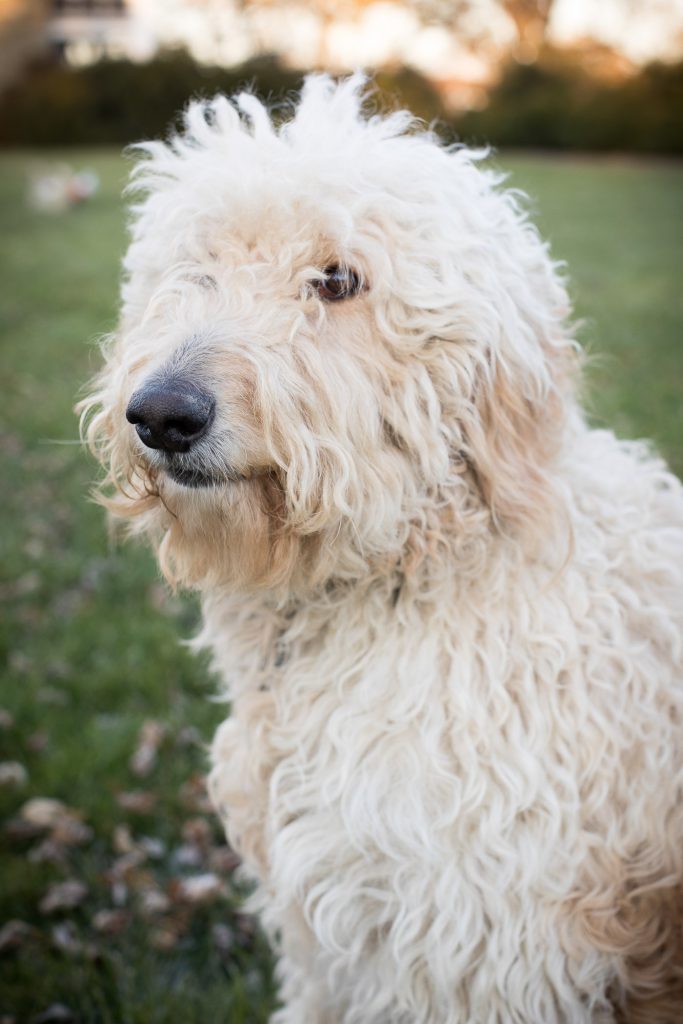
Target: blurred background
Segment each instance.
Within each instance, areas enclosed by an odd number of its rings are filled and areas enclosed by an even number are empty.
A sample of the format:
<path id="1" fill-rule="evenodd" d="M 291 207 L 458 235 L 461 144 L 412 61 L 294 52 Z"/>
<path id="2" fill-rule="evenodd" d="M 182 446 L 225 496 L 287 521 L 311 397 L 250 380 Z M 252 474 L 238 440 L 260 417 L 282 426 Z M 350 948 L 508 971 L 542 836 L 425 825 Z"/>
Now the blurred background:
<path id="1" fill-rule="evenodd" d="M 190 97 L 248 87 L 273 100 L 295 91 L 310 68 L 341 74 L 360 67 L 374 74 L 379 108 L 408 106 L 449 140 L 492 144 L 492 159 L 529 198 L 530 207 L 556 258 L 566 260 L 583 344 L 590 355 L 586 399 L 593 421 L 626 436 L 650 437 L 678 472 L 683 471 L 683 162 L 683 0 L 338 0 L 0 0 L 0 456 L 2 479 L 0 534 L 0 1024 L 262 1022 L 276 1003 L 270 955 L 256 924 L 240 905 L 245 889 L 205 798 L 206 745 L 226 708 L 215 703 L 208 669 L 178 642 L 195 632 L 199 613 L 194 599 L 168 594 L 147 551 L 109 540 L 102 511 L 87 500 L 97 468 L 79 445 L 73 404 L 99 362 L 97 339 L 115 327 L 119 265 L 125 242 L 125 210 L 121 195 L 130 167 L 123 145 L 167 132 Z"/>
<path id="2" fill-rule="evenodd" d="M 426 120 L 438 119 L 444 133 L 487 140 L 495 145 L 663 153 L 683 153 L 681 110 L 683 102 L 683 8 L 681 0 L 439 0 L 73 0 L 0 0 L 0 143 L 50 145 L 128 142 L 163 132 L 191 94 L 233 90 L 248 81 L 261 93 L 274 96 L 297 87 L 305 71 L 317 67 L 341 74 L 360 67 L 376 71 L 384 103 L 406 105 Z"/>

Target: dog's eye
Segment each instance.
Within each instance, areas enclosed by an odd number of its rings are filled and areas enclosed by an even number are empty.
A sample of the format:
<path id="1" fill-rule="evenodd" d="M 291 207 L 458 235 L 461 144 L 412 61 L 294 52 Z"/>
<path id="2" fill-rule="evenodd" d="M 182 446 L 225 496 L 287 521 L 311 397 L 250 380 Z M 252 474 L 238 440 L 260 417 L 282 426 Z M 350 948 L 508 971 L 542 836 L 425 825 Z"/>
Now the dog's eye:
<path id="1" fill-rule="evenodd" d="M 208 289 L 214 289 L 217 287 L 217 283 L 214 277 L 210 275 L 204 274 L 196 278 L 196 282 L 201 288 Z"/>
<path id="2" fill-rule="evenodd" d="M 351 268 L 336 264 L 327 266 L 323 271 L 323 276 L 311 282 L 312 287 L 320 299 L 329 302 L 339 301 L 353 296 L 359 293 L 362 287 L 362 282 L 358 273 Z"/>

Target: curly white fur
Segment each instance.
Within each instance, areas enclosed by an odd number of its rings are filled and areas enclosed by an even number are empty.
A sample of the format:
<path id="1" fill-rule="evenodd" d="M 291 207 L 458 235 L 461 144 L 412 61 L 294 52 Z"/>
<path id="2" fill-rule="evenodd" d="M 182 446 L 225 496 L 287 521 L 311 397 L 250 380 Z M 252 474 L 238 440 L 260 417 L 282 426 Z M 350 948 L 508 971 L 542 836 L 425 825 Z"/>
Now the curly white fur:
<path id="1" fill-rule="evenodd" d="M 681 1020 L 680 896 L 683 868 L 680 735 L 683 595 L 683 496 L 679 483 L 646 448 L 587 428 L 576 398 L 578 362 L 563 279 L 515 196 L 466 149 L 446 150 L 403 115 L 366 117 L 361 113 L 362 81 L 310 77 L 295 113 L 278 127 L 252 95 L 190 105 L 184 133 L 167 144 L 146 143 L 132 183 L 139 193 L 125 267 L 121 324 L 92 397 L 85 404 L 89 438 L 108 470 L 105 503 L 156 544 L 167 576 L 204 593 L 204 627 L 198 643 L 211 649 L 232 711 L 215 738 L 210 791 L 257 887 L 257 902 L 278 954 L 283 1003 L 276 1024 L 567 1024 Z M 143 447 L 123 414 L 132 392 L 155 371 L 172 367 L 212 388 L 219 404 L 209 438 L 180 461 L 210 470 L 216 484 L 190 490 L 169 478 L 162 455 Z M 352 266 L 365 282 L 360 294 L 336 304 L 321 303 L 313 284 L 330 263 Z"/>

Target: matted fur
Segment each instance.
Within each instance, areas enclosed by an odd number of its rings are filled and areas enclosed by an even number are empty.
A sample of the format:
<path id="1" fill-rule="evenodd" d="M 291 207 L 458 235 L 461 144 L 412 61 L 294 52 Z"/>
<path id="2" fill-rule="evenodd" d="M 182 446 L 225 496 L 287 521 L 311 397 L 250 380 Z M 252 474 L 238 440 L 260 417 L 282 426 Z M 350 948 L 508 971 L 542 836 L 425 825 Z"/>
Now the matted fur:
<path id="1" fill-rule="evenodd" d="M 250 95 L 190 105 L 181 136 L 145 145 L 133 176 L 132 240 L 126 257 L 121 324 L 92 397 L 84 403 L 88 439 L 107 469 L 102 501 L 156 546 L 168 579 L 202 590 L 205 625 L 197 642 L 211 651 L 232 711 L 215 738 L 210 789 L 231 840 L 258 886 L 255 900 L 278 954 L 283 1004 L 276 1024 L 568 1024 L 681 1020 L 680 902 L 683 850 L 680 741 L 683 592 L 683 499 L 680 484 L 646 448 L 587 427 L 576 397 L 578 362 L 563 280 L 515 196 L 465 148 L 447 150 L 404 115 L 365 117 L 359 78 L 338 84 L 314 75 L 291 118 L 276 128 L 265 108 Z M 171 481 L 158 454 L 143 447 L 123 413 L 133 391 L 158 370 L 179 370 L 217 395 L 217 418 L 196 457 L 220 482 L 190 490 Z M 330 263 L 348 264 L 364 278 L 360 295 L 325 306 L 311 284 Z"/>

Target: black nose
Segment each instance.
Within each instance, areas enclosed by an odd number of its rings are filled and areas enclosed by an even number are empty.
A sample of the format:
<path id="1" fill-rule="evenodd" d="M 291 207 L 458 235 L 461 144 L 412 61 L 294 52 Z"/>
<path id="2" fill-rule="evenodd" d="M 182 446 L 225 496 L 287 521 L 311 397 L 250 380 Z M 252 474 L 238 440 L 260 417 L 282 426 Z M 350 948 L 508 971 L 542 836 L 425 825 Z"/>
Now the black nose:
<path id="1" fill-rule="evenodd" d="M 215 408 L 215 400 L 213 396 L 194 383 L 176 378 L 150 380 L 136 391 L 131 398 L 126 411 L 126 419 L 135 426 L 137 434 L 147 447 L 172 452 L 187 452 L 207 431 L 213 419 Z"/>

